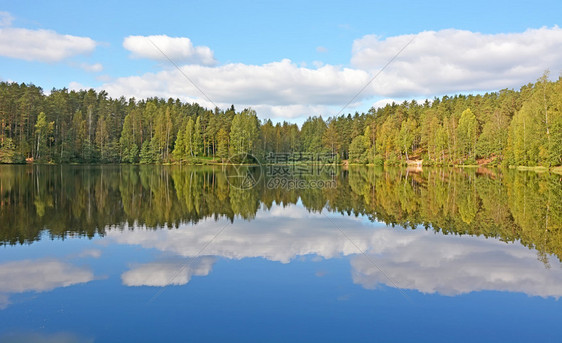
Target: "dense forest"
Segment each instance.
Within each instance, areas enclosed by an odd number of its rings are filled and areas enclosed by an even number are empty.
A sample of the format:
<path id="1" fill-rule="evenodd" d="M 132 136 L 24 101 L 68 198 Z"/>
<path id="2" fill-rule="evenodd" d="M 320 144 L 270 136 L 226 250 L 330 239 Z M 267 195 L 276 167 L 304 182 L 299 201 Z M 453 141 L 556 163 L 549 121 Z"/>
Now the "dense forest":
<path id="1" fill-rule="evenodd" d="M 270 208 L 275 204 L 301 204 L 310 212 L 335 212 L 347 215 L 365 215 L 371 220 L 407 228 L 427 228 L 443 234 L 474 235 L 497 238 L 507 242 L 519 241 L 524 245 L 538 250 L 539 258 L 546 260 L 549 253 L 562 260 L 562 186 L 560 174 L 524 172 L 508 169 L 468 168 L 424 168 L 422 172 L 412 172 L 404 168 L 351 166 L 348 171 L 337 167 L 335 178 L 338 187 L 291 189 L 268 187 L 267 175 L 253 188 L 244 190 L 231 186 L 224 171 L 228 167 L 208 166 L 151 166 L 115 165 L 84 168 L 77 166 L 26 166 L 0 166 L 0 244 L 28 244 L 38 240 L 47 233 L 53 237 L 104 235 L 107 230 L 118 229 L 179 227 L 183 223 L 196 223 L 206 218 L 234 220 L 252 220 L 261 208 Z M 309 180 L 329 177 L 326 175 L 294 175 Z"/>
<path id="2" fill-rule="evenodd" d="M 1 82 L 0 87 L 0 163 L 21 163 L 32 161 L 44 163 L 167 163 L 174 162 L 197 163 L 210 160 L 219 162 L 239 153 L 249 153 L 263 160 L 268 153 L 331 153 L 352 163 L 385 164 L 389 165 L 423 159 L 423 165 L 445 165 L 485 163 L 491 165 L 562 166 L 562 77 L 553 83 L 546 72 L 536 83 L 523 86 L 519 91 L 506 89 L 482 95 L 464 95 L 446 96 L 421 103 L 414 101 L 390 104 L 382 108 L 372 108 L 366 113 L 358 113 L 326 118 L 311 116 L 301 126 L 286 122 L 274 124 L 271 120 L 260 120 L 252 108 L 237 112 L 235 108 L 208 110 L 196 104 L 183 103 L 179 100 L 152 98 L 141 100 L 109 97 L 105 91 L 54 89 L 46 96 L 40 88 L 33 85 Z"/>

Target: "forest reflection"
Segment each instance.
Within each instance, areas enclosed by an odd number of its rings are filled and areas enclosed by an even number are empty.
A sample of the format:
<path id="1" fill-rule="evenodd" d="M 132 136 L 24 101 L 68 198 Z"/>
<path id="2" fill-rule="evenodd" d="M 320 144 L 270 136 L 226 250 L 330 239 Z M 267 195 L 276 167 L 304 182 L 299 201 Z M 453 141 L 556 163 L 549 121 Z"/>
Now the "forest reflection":
<path id="1" fill-rule="evenodd" d="M 0 166 L 0 244 L 28 244 L 40 239 L 45 230 L 53 237 L 105 235 L 108 228 L 123 229 L 141 226 L 154 229 L 176 228 L 185 223 L 195 223 L 206 218 L 237 220 L 252 220 L 260 208 L 270 209 L 275 204 L 284 206 L 299 203 L 310 212 L 328 211 L 345 215 L 365 215 L 369 220 L 410 229 L 423 227 L 444 234 L 469 235 L 491 237 L 507 242 L 518 241 L 529 248 L 536 249 L 545 261 L 549 253 L 562 258 L 562 176 L 555 174 L 493 169 L 458 169 L 424 168 L 422 172 L 403 169 L 380 169 L 369 167 L 351 167 L 347 170 L 337 169 L 335 175 L 301 175 L 296 177 L 303 180 L 334 178 L 337 187 L 299 189 L 295 188 L 269 187 L 266 173 L 252 189 L 240 189 L 229 182 L 229 171 L 221 167 L 149 166 Z"/>

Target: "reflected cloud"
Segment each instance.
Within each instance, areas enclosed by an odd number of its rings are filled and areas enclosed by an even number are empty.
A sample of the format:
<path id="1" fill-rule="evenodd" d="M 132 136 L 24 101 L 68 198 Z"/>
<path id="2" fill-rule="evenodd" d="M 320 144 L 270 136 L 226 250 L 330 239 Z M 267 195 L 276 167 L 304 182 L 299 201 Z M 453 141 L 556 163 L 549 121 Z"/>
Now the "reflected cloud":
<path id="1" fill-rule="evenodd" d="M 177 261 L 161 262 L 157 262 L 140 265 L 122 274 L 121 278 L 124 285 L 131 286 L 147 286 L 162 287 L 170 285 L 185 285 L 190 281 L 192 276 L 205 276 L 209 274 L 215 262 L 215 257 L 201 257 L 178 262 Z"/>
<path id="2" fill-rule="evenodd" d="M 141 228 L 133 230 L 121 231 L 114 230 L 107 232 L 107 237 L 117 243 L 141 246 L 145 248 L 152 248 L 186 257 L 195 257 L 200 254 L 218 256 L 233 259 L 239 259 L 251 257 L 261 257 L 269 260 L 287 263 L 298 256 L 309 255 L 316 255 L 326 259 L 358 253 L 357 248 L 341 234 L 337 227 L 345 228 L 346 234 L 364 251 L 370 246 L 364 239 L 372 233 L 373 225 L 360 225 L 356 218 L 334 217 L 329 218 L 321 214 L 310 213 L 300 206 L 287 206 L 286 209 L 291 213 L 290 218 L 280 219 L 279 208 L 273 207 L 271 211 L 258 211 L 254 221 L 237 221 L 232 224 L 224 220 L 216 221 L 209 219 L 201 221 L 195 226 L 182 226 L 176 230 L 146 230 Z M 218 231 L 226 225 L 228 225 L 221 234 L 215 237 Z M 199 252 L 203 246 L 207 246 L 203 252 Z M 212 244 L 206 244 L 212 240 Z"/>
<path id="3" fill-rule="evenodd" d="M 94 338 L 85 338 L 72 333 L 62 332 L 58 333 L 49 334 L 33 333 L 24 333 L 8 334 L 0 336 L 0 342 L 8 343 L 77 343 L 87 343 L 94 342 Z"/>
<path id="4" fill-rule="evenodd" d="M 40 292 L 47 291 L 60 287 L 64 287 L 76 284 L 88 282 L 93 280 L 94 276 L 92 272 L 88 270 L 74 266 L 68 263 L 63 262 L 53 259 L 48 260 L 29 260 L 17 261 L 0 264 L 0 292 L 10 293 L 32 291 Z"/>
<path id="5" fill-rule="evenodd" d="M 436 293 L 451 296 L 477 291 L 492 290 L 515 292 L 522 292 L 528 295 L 557 298 L 562 296 L 562 273 L 559 268 L 552 270 L 548 269 L 538 260 L 535 252 L 517 244 L 506 244 L 493 239 L 487 239 L 480 237 L 467 237 L 435 235 L 431 232 L 394 231 L 385 233 L 396 238 L 407 236 L 415 238 L 405 245 L 392 244 L 393 239 L 387 240 L 385 247 L 379 246 L 370 256 L 358 255 L 351 259 L 353 282 L 369 289 L 373 289 L 382 284 L 392 287 L 417 290 L 423 293 Z M 381 273 L 379 267 L 386 275 Z"/>
<path id="6" fill-rule="evenodd" d="M 8 295 L 0 293 L 0 310 L 2 310 L 8 307 L 11 303 Z"/>
<path id="7" fill-rule="evenodd" d="M 225 221 L 203 220 L 196 227 L 185 225 L 176 230 L 112 230 L 107 233 L 107 238 L 121 244 L 137 245 L 188 258 L 196 257 L 204 246 L 203 254 L 233 259 L 261 257 L 268 260 L 287 263 L 301 256 L 308 255 L 326 259 L 351 255 L 352 277 L 354 282 L 370 290 L 380 284 L 407 289 L 414 289 L 424 293 L 438 293 L 446 295 L 456 295 L 474 291 L 491 290 L 522 292 L 531 295 L 558 297 L 562 295 L 562 272 L 557 258 L 552 258 L 553 269 L 548 269 L 537 259 L 536 252 L 517 243 L 507 244 L 498 240 L 479 237 L 444 235 L 436 234 L 432 231 L 393 229 L 381 224 L 367 222 L 364 218 L 338 217 L 308 212 L 298 205 L 284 207 L 291 215 L 280 221 L 283 210 L 280 206 L 273 206 L 271 211 L 260 210 L 252 222 L 240 221 L 231 224 Z M 207 275 L 213 263 L 208 263 L 201 274 L 188 270 L 177 272 L 181 265 L 164 263 L 142 265 L 123 274 L 123 284 L 159 286 L 188 283 L 191 275 Z M 370 257 L 394 282 L 390 282 L 362 253 L 367 252 Z M 214 237 L 224 225 L 228 225 L 220 235 Z M 338 228 L 345 231 L 344 237 Z"/>
<path id="8" fill-rule="evenodd" d="M 89 282 L 95 278 L 93 272 L 85 268 L 74 266 L 68 263 L 53 259 L 40 259 L 36 260 L 28 260 L 14 261 L 0 264 L 0 308 L 6 308 L 10 302 L 7 294 L 14 293 L 21 293 L 30 291 L 41 292 L 49 291 L 61 287 L 65 287 L 77 284 Z"/>
<path id="9" fill-rule="evenodd" d="M 98 258 L 101 256 L 102 252 L 101 250 L 97 249 L 87 249 L 78 254 L 78 257 L 85 258 L 89 257 L 92 258 Z"/>

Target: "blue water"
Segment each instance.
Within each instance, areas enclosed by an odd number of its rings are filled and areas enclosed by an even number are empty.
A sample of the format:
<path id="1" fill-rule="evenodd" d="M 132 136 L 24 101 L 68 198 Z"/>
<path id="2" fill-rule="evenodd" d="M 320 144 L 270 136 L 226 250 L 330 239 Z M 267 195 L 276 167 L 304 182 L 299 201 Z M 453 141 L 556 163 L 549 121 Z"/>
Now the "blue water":
<path id="1" fill-rule="evenodd" d="M 204 220 L 195 225 L 185 224 L 176 229 L 155 230 L 136 226 L 127 230 L 109 229 L 105 237 L 53 239 L 47 236 L 30 245 L 0 247 L 0 342 L 152 342 L 157 341 L 242 342 L 558 342 L 562 336 L 562 305 L 558 299 L 562 293 L 562 268 L 556 257 L 549 255 L 549 266 L 538 260 L 536 252 L 515 242 L 509 244 L 493 239 L 465 236 L 446 236 L 422 229 L 391 228 L 361 218 L 307 212 L 300 204 L 258 211 L 255 220 Z"/>

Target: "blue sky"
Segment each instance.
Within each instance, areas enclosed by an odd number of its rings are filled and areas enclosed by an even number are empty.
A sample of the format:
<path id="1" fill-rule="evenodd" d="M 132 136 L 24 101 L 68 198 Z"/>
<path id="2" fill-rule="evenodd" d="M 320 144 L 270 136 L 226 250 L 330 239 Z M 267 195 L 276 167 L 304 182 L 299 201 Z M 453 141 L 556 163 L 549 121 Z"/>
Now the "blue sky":
<path id="1" fill-rule="evenodd" d="M 33 83 L 49 90 L 54 87 L 107 89 L 110 95 L 175 97 L 209 106 L 227 107 L 232 102 L 238 108 L 250 106 L 257 109 L 260 117 L 301 122 L 308 115 L 334 115 L 410 40 L 414 40 L 398 57 L 344 112 L 363 111 L 374 105 L 393 100 L 431 98 L 445 94 L 479 92 L 504 88 L 515 88 L 537 79 L 545 69 L 551 69 L 551 76 L 557 78 L 562 70 L 562 30 L 558 27 L 562 4 L 556 1 L 529 2 L 504 1 L 434 2 L 374 1 L 349 3 L 326 1 L 244 1 L 230 2 L 202 1 L 177 3 L 146 1 L 123 2 L 29 1 L 0 1 L 1 20 L 0 35 L 0 80 Z M 182 71 L 205 93 L 206 98 L 158 52 L 154 44 L 179 65 Z"/>

